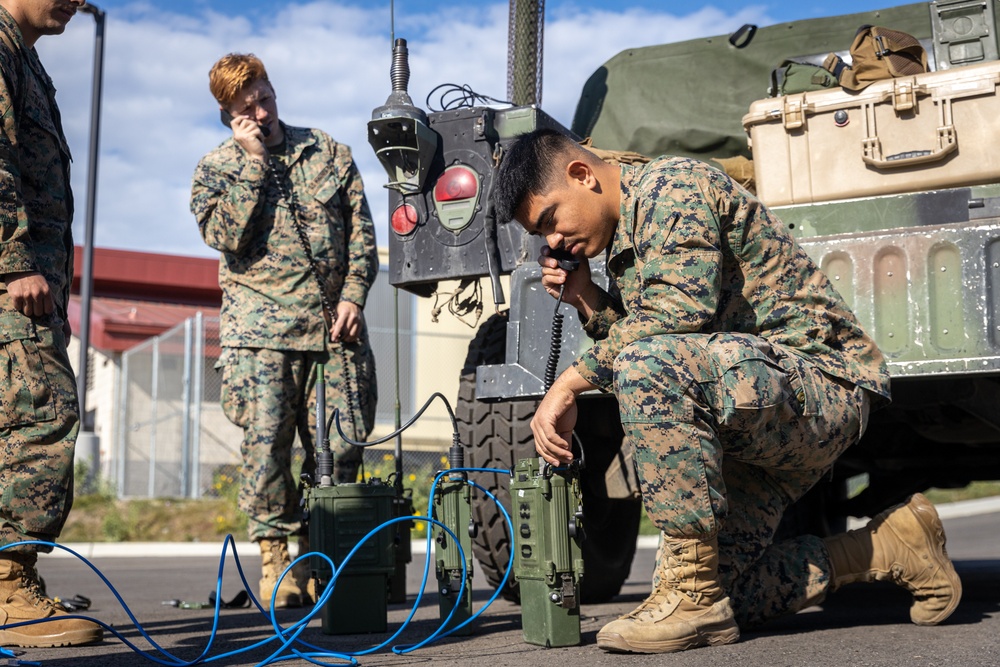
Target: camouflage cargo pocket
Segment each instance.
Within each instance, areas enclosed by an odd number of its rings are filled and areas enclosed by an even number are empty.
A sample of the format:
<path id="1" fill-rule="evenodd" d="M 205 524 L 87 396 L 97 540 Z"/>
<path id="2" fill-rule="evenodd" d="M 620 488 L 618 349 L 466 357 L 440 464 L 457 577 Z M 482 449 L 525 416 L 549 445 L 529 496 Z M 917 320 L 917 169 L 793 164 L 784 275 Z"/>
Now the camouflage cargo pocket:
<path id="1" fill-rule="evenodd" d="M 225 348 L 215 368 L 222 370 L 222 378 L 220 392 L 220 401 L 223 412 L 230 421 L 237 426 L 245 428 L 252 423 L 255 404 L 253 393 L 256 371 L 256 361 L 254 350 L 243 348 Z"/>
<path id="2" fill-rule="evenodd" d="M 0 316 L 0 428 L 8 428 L 52 420 L 55 416 L 53 394 L 38 346 L 34 324 L 15 313 L 5 313 Z"/>

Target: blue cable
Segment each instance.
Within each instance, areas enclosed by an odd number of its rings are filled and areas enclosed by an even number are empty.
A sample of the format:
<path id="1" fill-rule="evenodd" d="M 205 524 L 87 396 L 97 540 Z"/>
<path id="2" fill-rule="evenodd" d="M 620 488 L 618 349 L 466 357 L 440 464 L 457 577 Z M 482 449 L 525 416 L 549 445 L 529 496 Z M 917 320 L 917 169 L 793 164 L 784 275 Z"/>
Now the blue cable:
<path id="1" fill-rule="evenodd" d="M 266 614 L 250 590 L 237 553 L 232 535 L 226 535 L 221 556 L 216 591 L 216 600 L 211 633 L 206 647 L 198 657 L 190 661 L 185 661 L 173 655 L 155 642 L 143 628 L 117 590 L 99 569 L 85 557 L 68 547 L 47 541 L 20 541 L 0 547 L 0 551 L 23 545 L 39 545 L 58 548 L 71 554 L 83 562 L 98 575 L 115 597 L 138 631 L 158 652 L 169 658 L 163 659 L 145 652 L 130 641 L 115 628 L 95 618 L 80 614 L 60 614 L 59 619 L 77 618 L 95 623 L 114 635 L 132 650 L 159 664 L 171 667 L 187 667 L 204 662 L 208 662 L 253 649 L 272 641 L 274 637 L 233 652 L 210 658 L 205 657 L 213 643 L 217 634 L 219 617 L 221 606 L 221 587 L 227 549 L 232 545 L 234 558 L 243 583 L 251 599 L 261 612 Z M 48 619 L 36 619 L 1 626 L 5 628 L 12 628 L 47 622 Z M 306 624 L 322 608 L 318 606 L 311 611 L 297 624 Z M 270 614 L 274 626 L 279 629 L 272 610 Z M 326 555 L 317 553 L 317 555 L 327 560 L 334 567 L 332 562 Z M 282 576 L 289 571 L 289 567 Z"/>
<path id="2" fill-rule="evenodd" d="M 420 642 L 411 646 L 393 647 L 393 652 L 399 654 L 405 654 L 423 647 L 431 642 L 448 636 L 476 620 L 499 596 L 511 573 L 514 557 L 514 537 L 512 521 L 507 511 L 495 496 L 482 486 L 465 478 L 466 483 L 484 492 L 497 506 L 501 510 L 508 526 L 511 543 L 511 555 L 504 575 L 493 594 L 481 608 L 467 619 L 450 630 L 441 632 L 457 608 L 457 604 L 453 607 L 446 620 L 431 635 Z M 433 481 L 428 500 L 428 514 L 432 514 L 432 508 L 434 492 L 441 477 L 459 472 L 481 472 L 510 474 L 509 470 L 486 468 L 455 468 L 439 472 Z M 423 586 L 426 578 L 430 560 L 431 536 L 428 532 L 427 541 L 427 548 L 428 556 L 426 560 Z M 464 554 L 459 543 L 459 551 L 463 554 L 463 588 L 464 586 L 465 567 Z M 462 588 L 456 596 L 456 600 L 461 598 Z"/>
<path id="3" fill-rule="evenodd" d="M 404 631 L 419 607 L 428 578 L 431 555 L 431 531 L 428 530 L 427 551 L 421 585 L 408 616 L 392 636 L 377 646 L 356 652 L 336 652 L 314 646 L 297 638 L 329 599 L 341 572 L 360 547 L 382 529 L 406 521 L 423 521 L 441 527 L 455 543 L 462 561 L 462 580 L 457 596 L 461 599 L 468 576 L 464 549 L 454 532 L 441 522 L 429 516 L 405 516 L 391 519 L 373 529 L 358 542 L 343 560 L 339 570 L 328 556 L 319 552 L 312 552 L 298 556 L 279 576 L 278 585 L 304 557 L 319 556 L 329 563 L 333 576 L 310 612 L 287 628 L 282 628 L 276 618 L 274 604 L 277 587 L 272 595 L 270 611 L 265 611 L 253 594 L 242 567 L 232 535 L 225 536 L 219 565 L 212 627 L 208 642 L 198 657 L 186 662 L 157 644 L 141 625 L 119 593 L 103 573 L 85 557 L 66 546 L 44 541 L 20 541 L 0 547 L 0 551 L 23 545 L 39 545 L 61 549 L 81 560 L 98 575 L 115 597 L 137 630 L 164 658 L 145 652 L 130 641 L 115 628 L 95 618 L 80 614 L 63 614 L 60 619 L 76 618 L 93 622 L 115 636 L 125 645 L 153 662 L 170 667 L 190 667 L 197 664 L 213 662 L 245 653 L 264 646 L 275 640 L 282 642 L 278 649 L 259 663 L 258 667 L 297 658 L 325 667 L 335 664 L 318 660 L 324 658 L 346 661 L 335 665 L 358 665 L 357 656 L 373 653 L 389 644 Z M 269 616 L 275 632 L 273 636 L 245 647 L 215 656 L 207 656 L 217 636 L 222 599 L 221 590 L 227 552 L 230 546 L 240 578 L 250 599 L 260 612 Z M 398 654 L 408 653 L 455 632 L 478 618 L 499 596 L 512 571 L 514 536 L 513 526 L 509 514 L 493 493 L 473 481 L 465 479 L 466 483 L 480 490 L 496 503 L 508 525 L 512 552 L 505 573 L 497 589 L 481 609 L 453 629 L 443 632 L 457 609 L 457 604 L 430 636 L 413 646 L 393 646 L 392 651 Z M 432 513 L 434 493 L 441 477 L 449 474 L 475 472 L 510 474 L 509 470 L 490 468 L 458 468 L 442 471 L 436 475 L 429 494 L 428 514 Z M 43 623 L 49 619 L 36 619 L 0 626 L 4 628 L 12 628 Z M 0 647 L 0 656 L 16 658 L 13 653 Z M 308 653 L 299 650 L 292 645 L 297 643 L 313 651 Z M 41 664 L 31 661 L 19 661 L 24 665 Z M 282 654 L 287 648 L 292 654 Z"/>

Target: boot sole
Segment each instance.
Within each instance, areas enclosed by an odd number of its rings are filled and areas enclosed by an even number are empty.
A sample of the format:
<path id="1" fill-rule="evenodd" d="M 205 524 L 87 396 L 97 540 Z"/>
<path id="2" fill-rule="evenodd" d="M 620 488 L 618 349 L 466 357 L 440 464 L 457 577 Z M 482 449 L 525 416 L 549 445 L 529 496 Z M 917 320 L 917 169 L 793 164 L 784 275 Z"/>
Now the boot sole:
<path id="1" fill-rule="evenodd" d="M 48 648 L 84 645 L 98 643 L 103 640 L 103 630 L 98 627 L 91 629 L 84 629 L 64 632 L 54 635 L 30 635 L 17 632 L 16 629 L 0 631 L 0 646 L 14 646 L 22 648 Z M 22 626 L 28 628 L 34 626 Z"/>
<path id="2" fill-rule="evenodd" d="M 939 624 L 948 618 L 958 606 L 962 595 L 962 586 L 961 581 L 952 563 L 945 550 L 946 544 L 946 538 L 940 518 L 933 504 L 922 495 L 918 493 L 913 496 L 908 504 L 910 510 L 924 529 L 925 533 L 931 537 L 931 548 L 936 564 L 942 569 L 953 589 L 953 594 L 948 606 L 931 619 L 913 622 L 918 625 L 930 626 Z"/>
<path id="3" fill-rule="evenodd" d="M 276 599 L 274 607 L 276 609 L 282 609 L 299 608 L 305 606 L 300 596 L 292 594 L 285 597 Z M 267 612 L 269 609 L 270 597 L 265 600 L 260 600 L 262 606 Z"/>
<path id="4" fill-rule="evenodd" d="M 662 641 L 631 641 L 626 639 L 618 633 L 600 631 L 597 635 L 597 646 L 603 650 L 615 652 L 650 653 L 664 653 L 677 652 L 705 646 L 715 646 L 736 643 L 740 637 L 739 627 L 733 622 L 728 623 L 720 623 L 699 628 L 697 634 L 675 639 Z"/>

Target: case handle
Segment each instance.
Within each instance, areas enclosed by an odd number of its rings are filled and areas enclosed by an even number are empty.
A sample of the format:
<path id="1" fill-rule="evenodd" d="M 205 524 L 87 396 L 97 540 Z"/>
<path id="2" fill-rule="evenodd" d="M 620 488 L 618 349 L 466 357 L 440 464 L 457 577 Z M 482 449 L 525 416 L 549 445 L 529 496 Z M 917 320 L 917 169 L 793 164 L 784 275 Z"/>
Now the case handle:
<path id="1" fill-rule="evenodd" d="M 862 140 L 862 160 L 868 165 L 878 169 L 891 169 L 922 165 L 938 161 L 957 150 L 957 136 L 951 116 L 950 100 L 940 100 L 939 105 L 939 125 L 936 132 L 937 145 L 932 149 L 904 151 L 883 157 L 881 145 L 875 126 L 874 104 L 865 109 L 866 138 Z"/>
<path id="2" fill-rule="evenodd" d="M 940 160 L 957 149 L 957 139 L 953 125 L 939 127 L 937 131 L 937 146 L 931 150 L 925 150 L 905 151 L 882 158 L 880 140 L 876 137 L 866 138 L 863 142 L 863 152 L 862 159 L 866 164 L 879 169 L 891 169 L 926 164 Z"/>

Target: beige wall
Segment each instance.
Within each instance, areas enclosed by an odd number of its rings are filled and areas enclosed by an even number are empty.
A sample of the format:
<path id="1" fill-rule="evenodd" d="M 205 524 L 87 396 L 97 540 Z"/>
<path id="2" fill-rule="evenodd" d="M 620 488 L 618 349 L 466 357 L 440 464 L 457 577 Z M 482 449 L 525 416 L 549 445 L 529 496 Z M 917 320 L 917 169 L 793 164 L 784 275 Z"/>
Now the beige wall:
<path id="1" fill-rule="evenodd" d="M 473 314 L 464 318 L 466 322 L 475 323 L 476 328 L 472 328 L 449 312 L 442 297 L 438 305 L 443 306 L 437 322 L 431 321 L 435 302 L 434 298 L 417 298 L 413 327 L 417 334 L 414 341 L 414 410 L 419 410 L 434 393 L 441 393 L 446 397 L 453 410 L 457 410 L 457 402 L 459 379 L 469 344 L 482 322 L 495 312 L 489 278 L 483 280 L 482 298 L 484 302 L 483 313 L 477 323 Z M 435 399 L 421 418 L 403 434 L 403 448 L 446 450 L 452 443 L 452 426 L 446 407 L 440 399 Z M 453 291 L 459 286 L 456 280 L 440 283 L 438 291 L 443 295 Z M 381 437 L 391 432 L 391 428 L 379 426 L 371 439 Z M 392 392 L 394 387 L 383 379 L 379 392 Z M 383 266 L 388 264 L 387 250 L 383 249 L 379 255 Z M 504 289 L 509 290 L 505 280 Z M 390 448 L 391 442 L 384 445 Z"/>
<path id="2" fill-rule="evenodd" d="M 91 347 L 91 361 L 86 401 L 88 410 L 94 410 L 93 436 L 97 439 L 102 476 L 106 479 L 111 473 L 110 466 L 114 444 L 117 382 L 120 376 L 121 355 L 117 353 L 108 354 Z M 80 341 L 73 335 L 68 346 L 69 355 L 74 372 L 79 376 Z M 83 446 L 77 450 L 78 459 L 88 454 Z"/>

